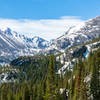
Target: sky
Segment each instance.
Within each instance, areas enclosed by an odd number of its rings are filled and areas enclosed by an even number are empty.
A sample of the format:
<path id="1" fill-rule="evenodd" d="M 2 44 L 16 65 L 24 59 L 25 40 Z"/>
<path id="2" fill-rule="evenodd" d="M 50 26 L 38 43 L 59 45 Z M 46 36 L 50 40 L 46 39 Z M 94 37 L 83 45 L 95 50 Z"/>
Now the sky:
<path id="1" fill-rule="evenodd" d="M 87 20 L 95 17 L 99 15 L 100 15 L 100 0 L 0 0 L 0 27 L 9 27 L 14 30 L 22 34 L 33 36 L 37 35 L 49 40 L 55 38 L 65 33 L 68 28 L 68 27 L 77 25 Z"/>

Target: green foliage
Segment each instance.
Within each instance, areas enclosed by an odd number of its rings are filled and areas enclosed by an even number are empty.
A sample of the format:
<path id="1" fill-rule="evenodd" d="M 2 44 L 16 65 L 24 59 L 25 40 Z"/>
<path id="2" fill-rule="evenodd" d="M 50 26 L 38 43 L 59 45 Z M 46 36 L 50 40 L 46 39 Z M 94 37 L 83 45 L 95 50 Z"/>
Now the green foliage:
<path id="1" fill-rule="evenodd" d="M 7 72 L 11 70 L 12 69 L 13 71 L 15 67 L 18 72 L 19 81 L 15 83 L 9 83 L 5 84 L 5 83 L 0 85 L 0 100 L 91 100 L 93 96 L 93 100 L 99 100 L 100 96 L 100 78 L 99 80 L 100 74 L 100 49 L 96 50 L 98 51 L 92 52 L 91 52 L 88 58 L 83 60 L 81 56 L 78 61 L 75 66 L 74 65 L 73 71 L 68 70 L 67 69 L 65 74 L 58 75 L 57 72 L 58 68 L 62 67 L 61 66 L 60 62 L 56 62 L 54 54 L 50 56 L 38 55 L 34 57 L 21 57 L 11 62 L 12 67 L 5 67 L 5 71 L 4 69 L 3 72 Z M 0 68 L 0 73 L 2 73 L 2 68 Z M 21 61 L 24 62 L 20 65 L 19 65 Z M 63 92 L 60 91 L 60 89 L 63 89 Z M 91 80 L 86 80 L 89 79 Z"/>
<path id="2" fill-rule="evenodd" d="M 93 64 L 92 68 L 93 66 L 92 70 L 93 69 L 92 73 L 91 84 L 90 83 L 91 87 L 91 93 L 93 97 L 93 100 L 99 100 L 100 98 L 100 48 L 96 53 L 96 54 L 93 58 Z"/>
<path id="3" fill-rule="evenodd" d="M 47 100 L 51 100 L 55 98 L 55 90 L 56 86 L 55 81 L 55 68 L 53 55 L 50 56 L 49 69 L 47 79 L 46 83 L 47 82 L 46 96 Z"/>

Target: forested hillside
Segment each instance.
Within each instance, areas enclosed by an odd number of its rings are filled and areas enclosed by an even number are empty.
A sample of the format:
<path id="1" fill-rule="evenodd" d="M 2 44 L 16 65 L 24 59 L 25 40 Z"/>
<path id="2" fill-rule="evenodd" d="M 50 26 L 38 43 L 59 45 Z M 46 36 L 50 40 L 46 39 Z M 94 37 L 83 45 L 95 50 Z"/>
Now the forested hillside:
<path id="1" fill-rule="evenodd" d="M 65 74 L 61 73 L 60 76 L 57 72 L 57 70 L 62 66 L 61 63 L 56 61 L 56 57 L 54 55 L 48 56 L 38 55 L 34 57 L 21 57 L 11 62 L 11 66 L 9 66 L 9 70 L 10 69 L 12 68 L 17 70 L 17 80 L 19 81 L 9 83 L 5 82 L 0 84 L 0 100 L 99 100 L 100 98 L 100 47 L 99 49 L 93 52 L 91 51 L 88 57 L 89 58 L 83 58 L 81 55 L 79 58 L 75 65 L 74 64 L 73 70 L 70 70 L 66 69 Z"/>

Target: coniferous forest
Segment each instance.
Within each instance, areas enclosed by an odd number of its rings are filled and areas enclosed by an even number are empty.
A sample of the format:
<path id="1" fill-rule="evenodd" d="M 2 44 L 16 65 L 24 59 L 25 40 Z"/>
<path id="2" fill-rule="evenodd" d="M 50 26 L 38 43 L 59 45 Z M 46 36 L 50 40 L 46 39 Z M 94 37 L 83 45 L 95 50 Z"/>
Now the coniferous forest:
<path id="1" fill-rule="evenodd" d="M 35 57 L 22 57 L 11 62 L 11 67 L 16 69 L 19 70 L 18 77 L 18 81 L 10 83 L 4 83 L 0 84 L 0 100 L 100 100 L 100 47 L 99 49 L 93 52 L 91 51 L 87 59 L 86 59 L 81 56 L 79 58 L 75 65 L 74 64 L 73 70 L 68 70 L 67 68 L 65 74 L 61 73 L 60 76 L 57 72 L 57 68 L 58 70 L 61 66 L 60 62 L 58 62 L 57 63 L 56 58 L 54 55 L 46 56 L 42 55 L 38 55 Z M 17 61 L 20 59 L 26 59 L 29 61 L 25 63 L 25 62 L 20 66 L 17 65 Z"/>

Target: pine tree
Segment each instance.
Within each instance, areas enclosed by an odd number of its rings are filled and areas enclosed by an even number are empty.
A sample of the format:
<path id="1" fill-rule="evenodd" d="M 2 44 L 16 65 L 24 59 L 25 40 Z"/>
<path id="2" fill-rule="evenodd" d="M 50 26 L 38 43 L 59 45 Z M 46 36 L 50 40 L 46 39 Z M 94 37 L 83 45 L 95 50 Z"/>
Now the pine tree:
<path id="1" fill-rule="evenodd" d="M 77 100 L 79 96 L 78 91 L 79 93 L 79 75 L 77 75 L 75 79 L 75 84 L 74 93 L 73 100 Z"/>
<path id="2" fill-rule="evenodd" d="M 72 74 L 70 82 L 69 95 L 69 100 L 72 100 L 73 95 L 74 91 L 74 83 L 73 76 Z"/>
<path id="3" fill-rule="evenodd" d="M 40 83 L 37 89 L 37 99 L 34 100 L 43 100 L 43 91 Z"/>
<path id="4" fill-rule="evenodd" d="M 37 97 L 37 85 L 35 85 L 33 89 L 33 100 L 35 100 Z"/>
<path id="5" fill-rule="evenodd" d="M 29 90 L 27 84 L 23 84 L 22 93 L 22 100 L 30 100 Z"/>
<path id="6" fill-rule="evenodd" d="M 93 62 L 94 62 L 93 65 L 93 71 L 91 81 L 90 87 L 91 85 L 90 89 L 91 87 L 91 93 L 93 97 L 93 100 L 99 100 L 100 98 L 100 81 L 99 77 L 100 77 L 99 73 L 99 69 L 100 65 L 99 67 L 100 63 L 98 57 L 98 55 L 96 55 L 96 58 L 94 55 Z M 96 61 L 95 62 L 95 60 L 96 60 Z"/>
<path id="7" fill-rule="evenodd" d="M 46 96 L 47 100 L 54 100 L 55 96 L 55 91 L 56 93 L 55 88 L 56 87 L 55 80 L 55 72 L 54 59 L 52 58 L 54 58 L 52 54 L 50 57 L 49 68 L 49 70 L 47 78 L 47 83 Z"/>
<path id="8" fill-rule="evenodd" d="M 7 85 L 5 84 L 4 83 L 1 89 L 1 100 L 7 100 Z"/>
<path id="9" fill-rule="evenodd" d="M 15 100 L 14 97 L 13 93 L 11 92 L 13 91 L 9 91 L 7 95 L 7 100 Z"/>
<path id="10" fill-rule="evenodd" d="M 80 95 L 80 87 L 82 79 L 82 72 L 84 72 L 84 65 L 82 61 L 82 58 L 80 56 L 77 66 L 77 68 L 75 80 L 75 84 L 74 93 L 73 100 L 78 100 Z"/>

